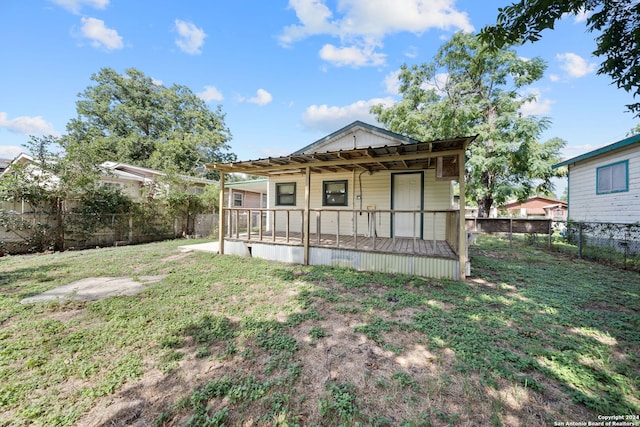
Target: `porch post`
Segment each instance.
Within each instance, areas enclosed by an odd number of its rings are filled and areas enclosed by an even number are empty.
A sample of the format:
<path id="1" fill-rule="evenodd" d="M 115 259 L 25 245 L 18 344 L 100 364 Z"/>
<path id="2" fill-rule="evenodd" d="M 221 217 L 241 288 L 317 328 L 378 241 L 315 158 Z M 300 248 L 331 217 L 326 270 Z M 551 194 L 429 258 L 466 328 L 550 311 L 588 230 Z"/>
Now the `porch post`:
<path id="1" fill-rule="evenodd" d="M 224 254 L 224 238 L 225 232 L 224 227 L 225 223 L 224 198 L 225 172 L 220 171 L 220 175 L 219 204 L 219 219 L 218 223 L 219 227 L 219 254 Z"/>
<path id="2" fill-rule="evenodd" d="M 466 206 L 465 194 L 466 190 L 465 175 L 465 152 L 464 148 L 458 157 L 459 162 L 459 234 L 458 250 L 459 262 L 459 272 L 460 280 L 464 280 L 466 276 L 467 248 L 467 242 L 465 218 Z"/>
<path id="3" fill-rule="evenodd" d="M 310 225 L 310 168 L 311 167 L 307 166 L 305 172 L 305 197 L 304 220 L 304 228 L 303 232 L 304 234 L 303 240 L 304 238 L 304 265 L 309 265 L 309 247 Z"/>

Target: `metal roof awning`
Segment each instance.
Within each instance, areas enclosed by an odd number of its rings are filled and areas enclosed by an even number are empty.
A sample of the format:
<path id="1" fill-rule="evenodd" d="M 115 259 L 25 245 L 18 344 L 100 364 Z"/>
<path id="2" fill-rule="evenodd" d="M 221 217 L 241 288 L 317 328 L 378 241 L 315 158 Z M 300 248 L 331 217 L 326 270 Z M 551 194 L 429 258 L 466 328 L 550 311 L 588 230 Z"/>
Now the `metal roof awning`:
<path id="1" fill-rule="evenodd" d="M 477 136 L 441 140 L 374 147 L 312 153 L 299 153 L 286 156 L 228 163 L 219 163 L 207 164 L 205 167 L 227 173 L 241 173 L 266 176 L 277 174 L 287 174 L 304 173 L 307 167 L 313 173 L 324 173 L 359 170 L 372 172 L 384 170 L 401 170 L 426 169 L 434 166 L 432 159 L 439 157 L 455 156 L 463 154 L 468 144 L 474 140 Z"/>

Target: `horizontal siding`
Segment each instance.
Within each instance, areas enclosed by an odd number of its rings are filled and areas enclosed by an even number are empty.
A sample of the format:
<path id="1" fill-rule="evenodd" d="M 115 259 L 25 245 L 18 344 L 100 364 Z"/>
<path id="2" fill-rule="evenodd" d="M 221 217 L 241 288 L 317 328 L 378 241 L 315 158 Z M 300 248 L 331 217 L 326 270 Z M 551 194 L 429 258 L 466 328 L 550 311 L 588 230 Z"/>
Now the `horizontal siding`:
<path id="1" fill-rule="evenodd" d="M 443 181 L 435 179 L 435 169 L 430 169 L 425 171 L 425 183 L 424 206 L 424 210 L 447 210 L 452 208 L 452 198 L 453 192 L 452 181 Z M 432 214 L 426 214 L 423 220 L 423 235 L 425 239 L 430 240 L 434 238 L 434 224 L 435 226 L 435 240 L 445 240 L 446 236 L 446 214 L 439 213 L 434 218 Z"/>
<path id="2" fill-rule="evenodd" d="M 399 145 L 398 141 L 391 138 L 387 138 L 358 128 L 355 132 L 351 132 L 335 140 L 312 148 L 309 152 L 322 152 L 344 150 L 350 150 L 356 148 L 381 147 L 387 145 Z"/>
<path id="3" fill-rule="evenodd" d="M 579 221 L 630 223 L 634 223 L 640 220 L 640 144 L 636 144 L 617 151 L 570 166 L 569 191 L 569 219 Z M 597 168 L 624 160 L 628 160 L 629 190 L 625 192 L 606 194 L 597 194 L 596 187 L 596 172 Z"/>
<path id="4" fill-rule="evenodd" d="M 389 210 L 391 206 L 391 171 L 381 171 L 372 174 L 347 172 L 330 174 L 312 174 L 310 191 L 311 197 L 311 209 L 325 209 L 340 210 L 340 234 L 350 234 L 355 227 L 354 222 L 357 222 L 357 230 L 359 235 L 368 235 L 375 230 L 377 237 L 390 237 L 391 219 L 389 213 L 379 213 L 374 217 L 366 212 L 354 214 L 354 210 L 365 210 L 369 208 L 377 210 Z M 270 193 L 269 202 L 271 208 L 280 209 L 295 208 L 304 210 L 304 199 L 305 177 L 300 175 L 285 175 L 270 178 L 269 189 Z M 442 210 L 451 209 L 452 197 L 452 185 L 450 181 L 439 181 L 435 179 L 435 169 L 425 170 L 424 210 Z M 346 180 L 348 184 L 348 207 L 322 207 L 323 181 Z M 275 196 L 276 184 L 282 182 L 296 182 L 296 207 L 275 206 Z M 335 234 L 337 230 L 338 216 L 337 212 L 321 212 L 321 233 Z M 438 214 L 435 219 L 436 240 L 445 240 L 446 214 Z M 423 234 L 425 239 L 433 240 L 434 220 L 432 215 L 426 214 L 423 220 Z M 291 213 L 290 231 L 300 231 L 302 216 L 298 213 Z M 283 214 L 276 214 L 276 231 L 284 231 L 287 217 Z M 311 212 L 310 232 L 317 233 L 317 213 Z"/>

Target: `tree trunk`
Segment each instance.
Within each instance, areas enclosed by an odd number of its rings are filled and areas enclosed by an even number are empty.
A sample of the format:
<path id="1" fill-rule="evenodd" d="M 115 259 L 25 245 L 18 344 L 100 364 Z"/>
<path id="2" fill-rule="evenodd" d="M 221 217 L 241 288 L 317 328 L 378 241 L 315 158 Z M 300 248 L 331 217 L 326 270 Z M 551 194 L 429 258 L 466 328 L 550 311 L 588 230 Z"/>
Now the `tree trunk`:
<path id="1" fill-rule="evenodd" d="M 480 199 L 477 201 L 478 205 L 478 217 L 483 218 L 488 218 L 490 213 L 493 202 L 493 199 L 490 197 L 487 197 Z"/>

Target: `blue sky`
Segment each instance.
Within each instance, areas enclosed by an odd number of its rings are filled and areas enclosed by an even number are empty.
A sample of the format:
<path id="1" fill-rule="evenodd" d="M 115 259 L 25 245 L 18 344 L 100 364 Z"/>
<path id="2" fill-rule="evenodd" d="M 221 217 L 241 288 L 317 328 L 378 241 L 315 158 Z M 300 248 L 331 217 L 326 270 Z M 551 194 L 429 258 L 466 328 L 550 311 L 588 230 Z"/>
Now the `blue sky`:
<path id="1" fill-rule="evenodd" d="M 183 84 L 204 99 L 213 110 L 220 104 L 233 137 L 231 147 L 241 160 L 288 154 L 356 120 L 377 124 L 368 112 L 371 105 L 398 101 L 395 75 L 401 65 L 429 62 L 439 47 L 457 31 L 476 31 L 496 20 L 497 10 L 511 1 L 478 0 L 191 0 L 156 2 L 121 0 L 1 0 L 0 9 L 1 66 L 0 71 L 0 157 L 11 158 L 21 152 L 30 135 L 64 134 L 67 122 L 76 115 L 77 95 L 92 83 L 89 76 L 107 66 L 121 73 L 132 66 L 165 85 Z M 600 61 L 590 54 L 595 48 L 594 34 L 587 33 L 583 16 L 566 16 L 553 30 L 544 32 L 541 41 L 518 48 L 520 57 L 541 56 L 549 65 L 544 77 L 528 89 L 538 95 L 537 102 L 526 107 L 525 113 L 549 117 L 553 123 L 540 140 L 558 136 L 568 142 L 564 157 L 572 157 L 622 139 L 639 121 L 623 107 L 633 101 L 632 96 L 614 86 L 608 77 L 595 75 Z"/>

